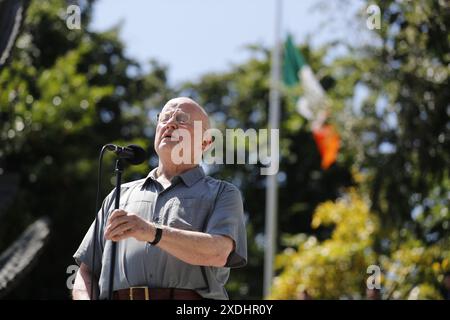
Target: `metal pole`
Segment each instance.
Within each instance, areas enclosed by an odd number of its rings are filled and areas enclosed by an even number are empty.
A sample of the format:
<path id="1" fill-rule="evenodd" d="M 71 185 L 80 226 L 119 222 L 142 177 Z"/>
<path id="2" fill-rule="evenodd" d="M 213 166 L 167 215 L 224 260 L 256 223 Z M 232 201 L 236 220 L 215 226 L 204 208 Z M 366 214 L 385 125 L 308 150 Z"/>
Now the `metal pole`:
<path id="1" fill-rule="evenodd" d="M 277 193 L 277 174 L 267 176 L 266 201 L 265 236 L 265 244 L 266 246 L 264 264 L 264 298 L 270 294 L 274 273 L 273 268 L 274 257 L 276 249 L 277 206 L 278 208 Z M 282 6 L 282 0 L 276 0 L 275 23 L 275 41 L 271 59 L 271 82 L 269 108 L 269 129 L 279 129 L 280 107 L 280 73 L 281 68 L 280 61 L 280 37 Z"/>

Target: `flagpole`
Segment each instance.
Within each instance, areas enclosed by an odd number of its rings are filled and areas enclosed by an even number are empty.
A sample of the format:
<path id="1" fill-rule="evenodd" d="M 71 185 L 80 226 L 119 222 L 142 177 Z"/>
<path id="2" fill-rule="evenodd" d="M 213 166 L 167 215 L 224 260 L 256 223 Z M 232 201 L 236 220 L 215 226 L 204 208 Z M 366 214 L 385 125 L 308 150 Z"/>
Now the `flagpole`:
<path id="1" fill-rule="evenodd" d="M 265 224 L 265 248 L 263 293 L 265 298 L 270 294 L 274 273 L 274 258 L 276 250 L 276 238 L 278 195 L 277 174 L 267 176 Z M 269 129 L 279 129 L 280 107 L 280 76 L 281 72 L 280 55 L 280 37 L 282 6 L 282 0 L 276 0 L 274 37 L 275 41 L 271 61 L 271 79 L 269 109 L 269 121 L 268 125 Z"/>

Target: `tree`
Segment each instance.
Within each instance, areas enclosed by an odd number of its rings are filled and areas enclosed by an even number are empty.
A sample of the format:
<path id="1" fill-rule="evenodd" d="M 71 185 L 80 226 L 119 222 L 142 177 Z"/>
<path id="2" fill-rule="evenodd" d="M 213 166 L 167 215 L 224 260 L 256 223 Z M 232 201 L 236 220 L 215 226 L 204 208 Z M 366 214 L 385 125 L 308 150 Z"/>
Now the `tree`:
<path id="1" fill-rule="evenodd" d="M 449 83 L 448 74 L 449 50 L 448 43 L 449 15 L 448 4 L 437 1 L 429 1 L 398 3 L 394 1 L 378 1 L 382 16 L 380 31 L 374 30 L 380 44 L 359 48 L 353 48 L 353 53 L 334 62 L 337 87 L 343 86 L 352 88 L 353 92 L 360 90 L 366 92 L 359 111 L 346 110 L 353 120 L 348 123 L 350 135 L 362 138 L 362 143 L 355 139 L 348 139 L 349 149 L 358 150 L 357 164 L 359 169 L 368 171 L 372 205 L 372 209 L 379 213 L 384 223 L 396 228 L 405 227 L 405 223 L 411 222 L 411 211 L 427 202 L 427 194 L 437 186 L 443 186 L 443 182 L 448 178 L 449 149 L 447 108 L 449 97 L 447 88 Z M 420 237 L 425 238 L 426 234 L 416 222 L 407 227 Z M 448 235 L 448 228 L 444 230 L 436 226 L 441 238 Z M 425 214 L 430 214 L 431 210 L 427 206 Z M 348 104 L 348 108 L 360 107 Z"/>
<path id="2" fill-rule="evenodd" d="M 149 110 L 162 104 L 170 92 L 166 84 L 165 68 L 153 61 L 151 73 L 144 74 L 138 64 L 123 53 L 123 45 L 118 39 L 117 30 L 101 33 L 91 33 L 87 27 L 92 7 L 89 0 L 82 8 L 82 28 L 78 30 L 68 30 L 65 24 L 64 13 L 67 5 L 64 0 L 32 1 L 28 11 L 22 34 L 18 40 L 9 65 L 0 71 L 0 133 L 1 141 L 0 164 L 1 172 L 7 174 L 14 173 L 18 175 L 18 190 L 13 202 L 2 216 L 0 250 L 6 247 L 37 217 L 47 216 L 52 224 L 49 243 L 38 264 L 18 288 L 10 293 L 9 298 L 21 298 L 38 297 L 55 298 L 70 297 L 66 281 L 71 274 L 66 273 L 67 268 L 74 263 L 72 255 L 94 217 L 98 153 L 102 145 L 109 142 L 118 143 L 125 141 L 142 144 L 154 156 L 150 143 L 152 137 L 150 131 L 145 129 L 153 124 L 148 121 Z M 141 177 L 147 172 L 146 164 L 126 170 L 125 180 Z M 108 179 L 103 179 L 102 196 L 113 187 Z M 104 173 L 112 171 L 112 158 L 106 156 L 105 163 L 110 163 Z"/>
<path id="3" fill-rule="evenodd" d="M 380 221 L 383 228 L 372 234 L 373 238 L 366 248 L 375 254 L 374 260 L 385 274 L 383 285 L 384 298 L 439 298 L 438 289 L 444 273 L 449 270 L 449 235 L 450 221 L 448 197 L 449 129 L 448 115 L 449 87 L 448 69 L 449 57 L 448 36 L 450 11 L 447 3 L 436 1 L 404 2 L 387 1 L 376 1 L 381 10 L 381 30 L 373 30 L 377 40 L 375 44 L 362 47 L 348 46 L 348 53 L 322 68 L 328 69 L 336 85 L 329 91 L 336 113 L 335 119 L 343 138 L 342 154 L 352 166 L 361 193 L 368 195 L 367 204 Z M 274 296 L 294 298 L 293 290 L 308 282 L 316 298 L 336 298 L 349 294 L 354 297 L 362 296 L 351 280 L 344 281 L 345 285 L 338 287 L 341 277 L 337 274 L 330 280 L 326 274 L 312 276 L 318 283 L 328 281 L 334 290 L 328 296 L 302 275 L 293 275 L 292 261 L 284 264 Z M 294 260 L 300 260 L 310 253 L 300 246 L 293 254 Z M 359 278 L 363 269 L 358 264 L 350 266 L 346 273 L 358 272 Z M 318 245 L 324 248 L 341 226 L 337 223 L 330 239 Z M 361 104 L 352 103 L 357 95 L 363 96 Z M 341 259 L 351 259 L 351 253 L 346 253 Z M 280 259 L 285 262 L 287 254 L 281 254 Z M 281 287 L 287 283 L 291 285 L 288 289 Z M 315 258 L 320 258 L 320 253 L 316 253 Z"/>
<path id="4" fill-rule="evenodd" d="M 293 237 L 287 237 L 285 240 L 290 247 L 277 257 L 277 267 L 283 269 L 282 273 L 276 278 L 270 299 L 297 299 L 304 291 L 314 299 L 332 299 L 350 297 L 362 297 L 364 293 L 367 267 L 376 263 L 376 255 L 372 248 L 375 239 L 374 234 L 379 230 L 379 220 L 370 210 L 363 198 L 355 190 L 351 190 L 336 202 L 330 201 L 324 202 L 317 207 L 312 220 L 312 227 L 316 229 L 321 226 L 334 226 L 331 237 L 321 242 L 316 237 L 305 234 L 300 234 Z M 292 246 L 296 247 L 295 251 Z"/>

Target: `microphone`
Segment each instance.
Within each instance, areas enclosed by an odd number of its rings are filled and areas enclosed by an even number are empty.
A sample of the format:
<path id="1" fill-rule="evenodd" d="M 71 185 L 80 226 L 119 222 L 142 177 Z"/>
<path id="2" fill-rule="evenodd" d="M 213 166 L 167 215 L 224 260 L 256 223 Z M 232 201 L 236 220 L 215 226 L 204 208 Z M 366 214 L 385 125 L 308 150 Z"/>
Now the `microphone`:
<path id="1" fill-rule="evenodd" d="M 143 148 L 137 145 L 129 145 L 125 147 L 118 146 L 113 144 L 108 144 L 105 146 L 108 151 L 112 151 L 113 152 L 120 158 L 125 160 L 129 163 L 133 165 L 137 165 L 143 163 L 147 157 L 147 154 Z"/>

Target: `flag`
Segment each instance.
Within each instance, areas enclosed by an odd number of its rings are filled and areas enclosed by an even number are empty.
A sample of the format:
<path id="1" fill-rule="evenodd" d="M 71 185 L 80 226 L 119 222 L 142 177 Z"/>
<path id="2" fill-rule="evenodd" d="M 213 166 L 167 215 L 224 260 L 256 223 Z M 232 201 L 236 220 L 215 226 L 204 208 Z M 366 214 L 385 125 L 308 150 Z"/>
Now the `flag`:
<path id="1" fill-rule="evenodd" d="M 327 104 L 325 92 L 321 85 L 306 62 L 304 57 L 294 44 L 291 35 L 288 35 L 285 45 L 283 67 L 283 79 L 285 84 L 290 87 L 301 84 L 304 92 L 302 96 L 298 99 L 296 107 L 298 112 L 305 118 L 310 121 L 325 120 L 320 118 L 325 113 Z"/>
<path id="2" fill-rule="evenodd" d="M 297 100 L 296 107 L 297 111 L 306 119 L 311 122 L 311 127 L 315 141 L 322 159 L 321 165 L 323 169 L 326 169 L 336 161 L 340 143 L 340 136 L 331 124 L 325 124 L 328 117 L 328 102 L 325 91 L 309 66 L 301 53 L 294 44 L 291 36 L 289 34 L 285 43 L 283 65 L 283 79 L 286 86 L 290 87 L 301 85 L 303 89 L 303 95 Z"/>
<path id="3" fill-rule="evenodd" d="M 340 139 L 339 135 L 333 126 L 328 124 L 326 124 L 318 128 L 313 129 L 313 136 L 318 149 L 319 153 L 321 157 L 321 166 L 323 169 L 327 169 L 336 161 L 338 152 L 340 145 Z"/>

